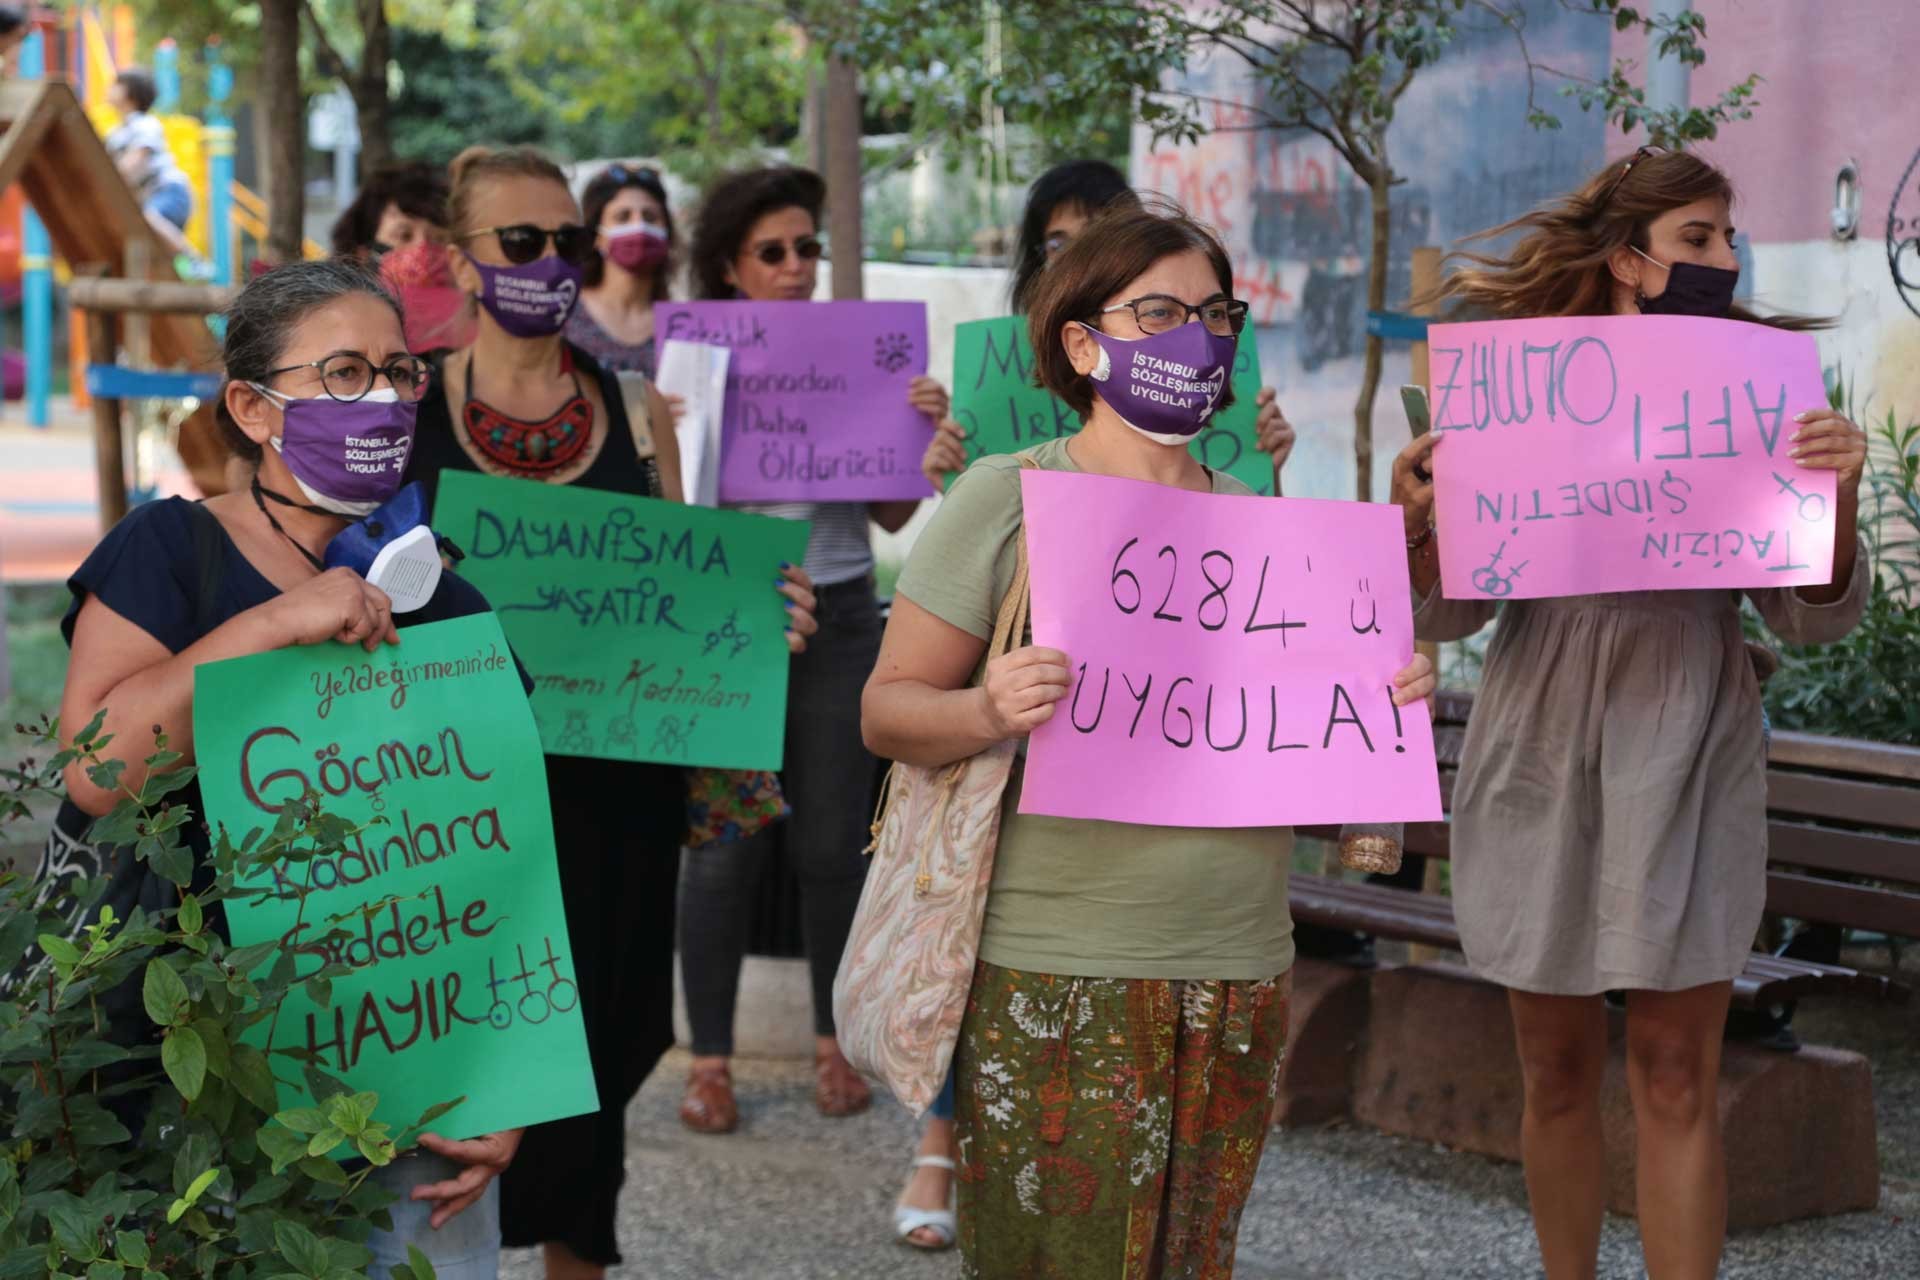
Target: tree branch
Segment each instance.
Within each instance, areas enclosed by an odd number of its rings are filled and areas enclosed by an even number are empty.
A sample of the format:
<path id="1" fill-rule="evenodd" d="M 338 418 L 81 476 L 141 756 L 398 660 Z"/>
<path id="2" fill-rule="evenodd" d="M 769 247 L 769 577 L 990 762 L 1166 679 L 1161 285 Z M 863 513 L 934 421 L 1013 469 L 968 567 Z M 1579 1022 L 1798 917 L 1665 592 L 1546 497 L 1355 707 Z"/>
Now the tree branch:
<path id="1" fill-rule="evenodd" d="M 355 73 L 332 43 L 309 0 L 301 0 L 301 10 L 314 31 L 316 56 L 328 75 L 342 81 L 357 100 L 358 96 Z"/>

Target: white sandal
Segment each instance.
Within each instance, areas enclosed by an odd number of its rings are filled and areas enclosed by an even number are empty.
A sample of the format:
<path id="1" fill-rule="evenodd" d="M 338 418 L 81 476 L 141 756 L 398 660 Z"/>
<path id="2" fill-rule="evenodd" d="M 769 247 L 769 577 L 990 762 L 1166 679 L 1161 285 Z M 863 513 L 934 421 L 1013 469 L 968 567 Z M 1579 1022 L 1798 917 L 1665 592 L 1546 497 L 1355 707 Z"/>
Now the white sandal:
<path id="1" fill-rule="evenodd" d="M 933 1210 L 913 1208 L 896 1203 L 894 1210 L 894 1223 L 897 1241 L 929 1252 L 946 1250 L 953 1246 L 957 1237 L 957 1217 L 952 1209 Z M 913 1169 L 928 1167 L 942 1168 L 952 1173 L 957 1171 L 955 1162 L 947 1157 L 923 1154 L 912 1161 Z M 937 1244 L 923 1244 L 913 1239 L 913 1234 L 922 1229 L 931 1229 L 938 1238 Z"/>

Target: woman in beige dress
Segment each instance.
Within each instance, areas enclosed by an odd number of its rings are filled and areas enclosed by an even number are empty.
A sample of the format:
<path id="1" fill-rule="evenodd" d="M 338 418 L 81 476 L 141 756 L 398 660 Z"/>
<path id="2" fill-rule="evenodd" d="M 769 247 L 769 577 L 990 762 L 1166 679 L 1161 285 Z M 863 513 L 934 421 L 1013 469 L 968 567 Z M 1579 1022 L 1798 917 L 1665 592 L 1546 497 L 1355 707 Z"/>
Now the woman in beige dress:
<path id="1" fill-rule="evenodd" d="M 1742 970 L 1764 907 L 1766 841 L 1761 696 L 1742 641 L 1739 591 L 1702 589 L 1508 601 L 1489 649 L 1454 799 L 1454 898 L 1464 951 L 1476 972 L 1508 988 L 1524 1082 L 1523 1154 L 1534 1222 L 1549 1280 L 1594 1277 L 1605 1198 L 1599 1091 L 1608 1042 L 1603 992 L 1627 991 L 1627 1078 L 1637 1123 L 1637 1205 L 1651 1280 L 1706 1280 L 1715 1274 L 1725 1232 L 1726 1192 L 1716 1096 L 1722 1034 L 1733 980 Z M 1688 314 L 1759 320 L 1731 304 L 1737 270 L 1727 177 L 1693 155 L 1642 148 L 1563 198 L 1487 235 L 1519 234 L 1502 256 L 1470 255 L 1442 289 L 1445 297 L 1501 318 L 1583 315 Z M 1419 637 L 1446 641 L 1471 635 L 1495 616 L 1491 601 L 1443 599 L 1428 465 L 1441 432 L 1413 443 L 1394 462 L 1394 500 L 1404 508 Z M 1869 585 L 1855 537 L 1837 540 L 1831 585 L 1745 591 L 1771 629 L 1789 643 L 1830 643 L 1856 625 Z M 1803 406 L 1792 441 L 1797 465 L 1838 472 L 1837 528 L 1853 531 L 1866 442 L 1857 426 L 1825 406 Z"/>

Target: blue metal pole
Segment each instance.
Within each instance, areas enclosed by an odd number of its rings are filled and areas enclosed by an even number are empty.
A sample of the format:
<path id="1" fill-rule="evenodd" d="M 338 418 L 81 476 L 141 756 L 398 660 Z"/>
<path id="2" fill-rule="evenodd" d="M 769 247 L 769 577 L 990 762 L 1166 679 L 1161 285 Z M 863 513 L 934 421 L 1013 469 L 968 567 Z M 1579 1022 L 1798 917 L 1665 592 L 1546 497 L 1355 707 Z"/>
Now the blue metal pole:
<path id="1" fill-rule="evenodd" d="M 216 283 L 226 287 L 235 281 L 234 242 L 232 223 L 232 191 L 234 179 L 235 131 L 226 114 L 225 106 L 233 86 L 233 72 L 224 60 L 220 42 L 216 39 L 207 42 L 205 53 L 208 66 L 209 105 L 203 134 L 209 165 L 209 232 Z"/>
<path id="2" fill-rule="evenodd" d="M 23 342 L 25 359 L 28 420 L 31 426 L 46 427 L 50 422 L 50 402 L 53 355 L 52 329 L 53 307 L 52 248 L 46 228 L 30 207 L 23 212 L 22 268 L 23 272 Z M 45 71 L 45 36 L 38 30 L 31 31 L 22 46 L 19 61 L 19 75 L 23 78 L 39 78 Z"/>
<path id="3" fill-rule="evenodd" d="M 165 115 L 174 113 L 178 109 L 180 98 L 180 80 L 178 66 L 178 45 L 172 38 L 160 40 L 155 48 L 153 59 L 153 74 L 156 92 L 156 99 L 153 109 L 156 114 Z"/>

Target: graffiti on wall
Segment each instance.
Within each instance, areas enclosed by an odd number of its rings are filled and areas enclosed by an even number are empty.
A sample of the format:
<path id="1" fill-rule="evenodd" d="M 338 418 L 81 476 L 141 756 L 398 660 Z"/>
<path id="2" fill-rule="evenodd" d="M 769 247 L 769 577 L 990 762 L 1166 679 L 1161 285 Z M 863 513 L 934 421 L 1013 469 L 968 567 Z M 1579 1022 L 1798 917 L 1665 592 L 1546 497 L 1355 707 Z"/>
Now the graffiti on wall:
<path id="1" fill-rule="evenodd" d="M 1886 237 L 1889 268 L 1894 285 L 1902 300 L 1916 316 L 1920 316 L 1920 151 L 1916 151 L 1906 168 L 1890 201 Z"/>

